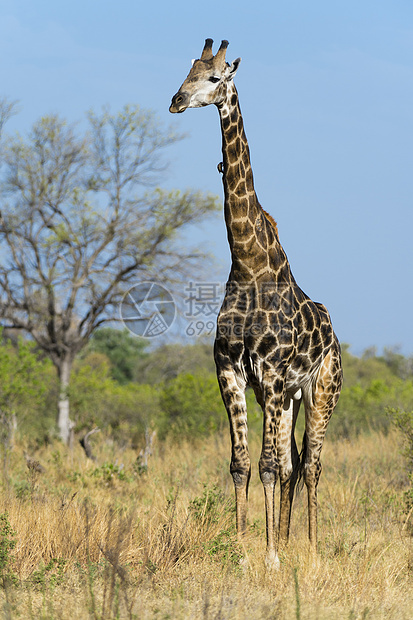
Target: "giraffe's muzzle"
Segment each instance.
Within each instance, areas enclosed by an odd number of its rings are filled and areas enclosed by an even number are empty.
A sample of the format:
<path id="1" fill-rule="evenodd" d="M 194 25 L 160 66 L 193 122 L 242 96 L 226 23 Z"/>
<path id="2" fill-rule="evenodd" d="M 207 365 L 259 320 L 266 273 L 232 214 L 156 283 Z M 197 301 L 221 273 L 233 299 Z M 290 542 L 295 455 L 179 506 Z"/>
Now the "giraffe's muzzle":
<path id="1" fill-rule="evenodd" d="M 189 103 L 189 95 L 184 92 L 179 91 L 173 96 L 169 111 L 172 113 L 180 113 L 184 112 L 187 108 Z"/>

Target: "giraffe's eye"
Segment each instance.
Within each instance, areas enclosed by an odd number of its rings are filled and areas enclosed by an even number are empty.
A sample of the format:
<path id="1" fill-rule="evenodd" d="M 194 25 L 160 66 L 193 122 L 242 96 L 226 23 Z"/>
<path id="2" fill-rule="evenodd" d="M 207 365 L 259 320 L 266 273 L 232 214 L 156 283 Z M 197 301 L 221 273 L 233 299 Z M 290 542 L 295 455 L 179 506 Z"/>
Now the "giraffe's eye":
<path id="1" fill-rule="evenodd" d="M 209 76 L 209 81 L 213 83 L 218 83 L 220 80 L 220 78 L 215 76 L 211 76 L 210 78 Z"/>

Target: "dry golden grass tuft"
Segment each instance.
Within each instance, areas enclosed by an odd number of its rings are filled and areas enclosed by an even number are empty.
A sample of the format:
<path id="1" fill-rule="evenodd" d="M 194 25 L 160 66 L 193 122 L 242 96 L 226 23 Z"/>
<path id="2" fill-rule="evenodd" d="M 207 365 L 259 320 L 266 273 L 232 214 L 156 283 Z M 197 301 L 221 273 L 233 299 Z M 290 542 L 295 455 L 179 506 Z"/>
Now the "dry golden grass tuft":
<path id="1" fill-rule="evenodd" d="M 4 484 L 0 512 L 7 515 L 16 543 L 7 567 L 0 553 L 0 570 L 15 574 L 15 583 L 6 578 L 1 593 L 4 618 L 72 618 L 205 619 L 317 619 L 346 618 L 403 619 L 412 618 L 413 529 L 407 520 L 403 494 L 407 484 L 397 433 L 386 435 L 373 434 L 351 441 L 326 442 L 322 456 L 324 468 L 319 487 L 319 552 L 315 558 L 308 551 L 305 488 L 295 501 L 290 545 L 280 552 L 280 571 L 269 574 L 264 570 L 265 524 L 263 494 L 257 471 L 253 471 L 249 502 L 249 530 L 241 549 L 236 540 L 232 481 L 228 471 L 229 440 L 226 436 L 207 439 L 197 445 L 157 443 L 146 472 L 136 462 L 136 454 L 126 449 L 119 453 L 102 437 L 95 441 L 98 464 L 87 460 L 79 447 L 73 454 L 52 446 L 34 455 L 46 470 L 34 473 L 26 468 L 22 450 L 16 449 L 12 456 L 8 484 Z M 251 437 L 251 459 L 257 464 L 260 448 L 259 438 Z M 0 547 L 8 535 L 1 533 Z"/>

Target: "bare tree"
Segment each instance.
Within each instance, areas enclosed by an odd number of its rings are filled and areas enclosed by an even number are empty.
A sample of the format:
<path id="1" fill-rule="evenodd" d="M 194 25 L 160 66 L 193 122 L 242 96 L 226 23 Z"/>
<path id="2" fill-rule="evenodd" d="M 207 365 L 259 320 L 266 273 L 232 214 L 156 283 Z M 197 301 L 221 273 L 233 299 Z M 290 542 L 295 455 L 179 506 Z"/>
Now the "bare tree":
<path id="1" fill-rule="evenodd" d="M 125 107 L 119 114 L 89 114 L 89 131 L 80 137 L 75 129 L 56 116 L 45 117 L 36 123 L 26 140 L 19 136 L 5 139 L 2 153 L 4 172 L 1 183 L 0 256 L 0 311 L 6 326 L 25 330 L 50 357 L 56 367 L 60 383 L 58 422 L 60 436 L 67 443 L 70 437 L 69 384 L 73 360 L 97 327 L 116 317 L 116 310 L 125 292 L 137 278 L 167 281 L 199 258 L 197 252 L 179 249 L 174 237 L 184 225 L 197 222 L 217 209 L 216 197 L 195 192 L 166 192 L 159 189 L 143 192 L 142 187 L 154 186 L 164 168 L 161 158 L 164 148 L 182 138 L 170 130 L 161 129 L 153 114 L 136 107 Z"/>
<path id="2" fill-rule="evenodd" d="M 17 113 L 17 101 L 11 101 L 7 98 L 1 98 L 0 101 L 0 141 L 2 136 L 4 126 L 11 116 Z"/>

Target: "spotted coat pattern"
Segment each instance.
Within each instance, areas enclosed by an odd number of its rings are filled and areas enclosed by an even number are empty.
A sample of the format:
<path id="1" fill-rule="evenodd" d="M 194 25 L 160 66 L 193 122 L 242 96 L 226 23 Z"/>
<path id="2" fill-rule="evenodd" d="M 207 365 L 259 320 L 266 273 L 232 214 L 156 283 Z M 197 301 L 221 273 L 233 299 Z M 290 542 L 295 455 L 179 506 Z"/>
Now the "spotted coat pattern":
<path id="1" fill-rule="evenodd" d="M 232 260 L 224 301 L 218 317 L 214 353 L 218 379 L 223 400 L 228 413 L 232 445 L 230 471 L 235 485 L 238 533 L 241 539 L 246 527 L 248 486 L 251 474 L 251 465 L 248 447 L 245 388 L 251 386 L 263 411 L 263 438 L 259 469 L 265 497 L 267 532 L 267 564 L 270 568 L 278 563 L 275 532 L 274 489 L 279 478 L 281 487 L 278 538 L 280 545 L 288 539 L 294 489 L 301 469 L 308 492 L 309 541 L 315 546 L 317 535 L 317 486 L 321 470 L 320 455 L 327 426 L 339 396 L 342 382 L 340 348 L 326 307 L 310 299 L 296 283 L 279 239 L 276 223 L 261 207 L 255 191 L 248 144 L 246 137 L 236 88 L 233 81 L 240 59 L 229 65 L 224 61 L 227 42 L 223 41 L 216 55 L 212 55 L 212 40 L 207 38 L 201 58 L 195 61 L 187 78 L 172 100 L 170 112 L 182 112 L 188 107 L 199 107 L 213 103 L 217 106 L 221 122 L 223 162 L 219 167 L 223 174 L 225 219 Z M 305 409 L 305 430 L 301 463 L 294 436 L 294 429 L 301 402 Z"/>

